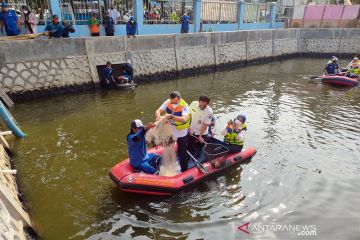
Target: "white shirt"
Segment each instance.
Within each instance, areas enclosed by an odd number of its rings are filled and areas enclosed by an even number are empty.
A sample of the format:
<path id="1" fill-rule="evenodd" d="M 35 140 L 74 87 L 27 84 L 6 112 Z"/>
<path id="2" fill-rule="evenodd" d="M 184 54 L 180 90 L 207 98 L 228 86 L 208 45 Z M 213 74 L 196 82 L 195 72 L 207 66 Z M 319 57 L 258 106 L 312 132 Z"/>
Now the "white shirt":
<path id="1" fill-rule="evenodd" d="M 204 110 L 200 109 L 198 101 L 194 101 L 190 104 L 189 109 L 192 118 L 191 121 L 190 129 L 190 133 L 195 135 L 199 135 L 203 124 L 207 125 L 211 125 L 211 120 L 213 116 L 213 112 L 210 106 L 207 106 Z M 208 133 L 208 127 L 207 127 L 203 134 L 205 134 L 204 135 Z"/>
<path id="2" fill-rule="evenodd" d="M 175 125 L 174 124 L 174 120 L 170 120 L 170 123 L 172 123 L 172 125 L 174 137 L 179 138 L 186 136 L 188 132 L 188 129 L 178 130 L 177 130 Z M 189 107 L 185 105 L 182 111 L 182 116 L 190 114 L 189 113 Z M 166 111 L 166 110 L 168 103 L 171 100 L 168 99 L 161 105 L 160 109 Z M 177 103 L 177 105 L 173 105 L 174 110 L 178 105 Z"/>
<path id="3" fill-rule="evenodd" d="M 115 24 L 118 22 L 118 18 L 120 17 L 120 13 L 115 8 L 113 9 L 109 8 L 111 9 L 108 9 L 109 15 L 113 20 Z"/>

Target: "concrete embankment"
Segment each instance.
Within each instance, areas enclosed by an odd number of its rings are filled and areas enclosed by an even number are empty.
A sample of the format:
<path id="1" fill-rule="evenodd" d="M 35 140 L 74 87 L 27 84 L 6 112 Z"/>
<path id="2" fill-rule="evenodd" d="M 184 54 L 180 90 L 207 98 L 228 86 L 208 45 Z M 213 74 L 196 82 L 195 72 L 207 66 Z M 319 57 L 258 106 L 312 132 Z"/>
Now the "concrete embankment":
<path id="1" fill-rule="evenodd" d="M 0 144 L 0 239 L 9 240 L 15 240 L 13 239 L 23 240 L 27 239 L 24 229 L 29 228 L 27 229 L 31 230 L 31 222 L 28 214 L 23 208 L 23 206 L 18 197 L 19 193 L 15 179 L 14 175 L 15 171 L 11 169 L 11 165 L 9 157 L 5 151 L 3 146 Z"/>
<path id="2" fill-rule="evenodd" d="M 303 55 L 336 54 L 346 54 L 351 55 L 360 52 L 360 29 L 284 29 L 280 30 L 263 30 L 167 35 L 139 36 L 135 38 L 117 37 L 81 38 L 0 42 L 0 86 L 7 92 L 16 97 L 33 97 L 54 92 L 65 92 L 96 87 L 99 82 L 97 67 L 110 61 L 114 64 L 124 63 L 127 59 L 131 59 L 135 70 L 135 78 L 140 81 L 171 78 L 188 73 L 219 69 L 225 66 L 240 65 L 268 60 L 280 57 L 287 57 Z"/>

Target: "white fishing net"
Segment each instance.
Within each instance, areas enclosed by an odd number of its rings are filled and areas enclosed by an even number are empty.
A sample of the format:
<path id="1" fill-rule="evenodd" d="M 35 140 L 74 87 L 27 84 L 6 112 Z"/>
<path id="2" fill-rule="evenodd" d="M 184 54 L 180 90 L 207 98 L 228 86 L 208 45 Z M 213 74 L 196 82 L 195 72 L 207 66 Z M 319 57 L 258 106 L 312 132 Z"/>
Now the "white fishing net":
<path id="1" fill-rule="evenodd" d="M 176 139 L 173 134 L 173 130 L 170 123 L 167 119 L 163 118 L 157 122 L 155 127 L 147 131 L 145 138 L 147 142 L 150 146 L 159 146 L 163 147 L 163 152 L 161 158 L 161 164 L 159 172 L 159 175 L 164 176 L 173 176 L 177 174 L 177 169 L 176 152 L 174 146 Z"/>

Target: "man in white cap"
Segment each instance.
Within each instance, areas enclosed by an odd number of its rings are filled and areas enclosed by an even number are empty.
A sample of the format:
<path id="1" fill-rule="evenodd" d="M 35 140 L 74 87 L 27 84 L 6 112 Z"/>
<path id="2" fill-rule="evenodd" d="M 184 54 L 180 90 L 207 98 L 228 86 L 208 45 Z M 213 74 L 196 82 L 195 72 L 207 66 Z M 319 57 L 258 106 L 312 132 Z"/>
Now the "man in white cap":
<path id="1" fill-rule="evenodd" d="M 149 163 L 152 163 L 158 159 L 160 156 L 152 153 L 147 154 L 147 148 L 145 138 L 145 134 L 147 130 L 155 126 L 152 122 L 144 126 L 140 119 L 136 119 L 131 122 L 131 126 L 130 133 L 127 135 L 128 153 L 130 161 L 130 165 L 134 168 L 150 174 L 154 174 L 158 171 Z"/>
<path id="2" fill-rule="evenodd" d="M 133 68 L 131 64 L 131 60 L 129 59 L 128 58 L 125 65 L 124 63 L 124 68 L 123 73 L 121 77 L 123 78 L 121 79 L 128 79 L 129 84 L 130 83 L 133 82 L 134 75 L 133 70 Z"/>

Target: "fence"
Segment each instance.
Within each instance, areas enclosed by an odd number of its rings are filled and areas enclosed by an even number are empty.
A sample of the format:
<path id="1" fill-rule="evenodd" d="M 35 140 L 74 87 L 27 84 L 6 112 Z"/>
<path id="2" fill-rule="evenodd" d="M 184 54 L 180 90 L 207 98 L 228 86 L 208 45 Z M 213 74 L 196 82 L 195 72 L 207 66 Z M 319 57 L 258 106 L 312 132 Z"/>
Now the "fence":
<path id="1" fill-rule="evenodd" d="M 169 0 L 171 1 L 164 0 L 162 1 L 159 0 L 155 1 L 148 1 L 148 4 L 144 8 L 144 24 L 178 24 L 181 16 L 185 13 L 192 19 L 193 15 L 193 1 L 185 0 Z"/>
<path id="2" fill-rule="evenodd" d="M 262 4 L 256 4 L 246 3 L 245 5 L 245 9 L 244 22 L 247 23 L 254 23 L 269 22 L 270 20 L 270 9 L 269 4 L 266 3 Z"/>
<path id="3" fill-rule="evenodd" d="M 233 1 L 213 1 L 209 0 L 207 1 L 203 1 L 202 4 L 201 15 L 201 19 L 204 24 L 209 23 L 236 23 L 237 19 L 237 12 L 238 6 L 237 2 Z"/>
<path id="4" fill-rule="evenodd" d="M 353 28 L 360 27 L 359 15 L 360 13 L 360 5 L 316 5 L 312 6 L 306 5 L 308 6 L 301 6 L 295 7 L 294 11 L 293 18 L 291 25 L 293 27 L 321 27 L 325 28 L 330 27 L 334 27 Z"/>

